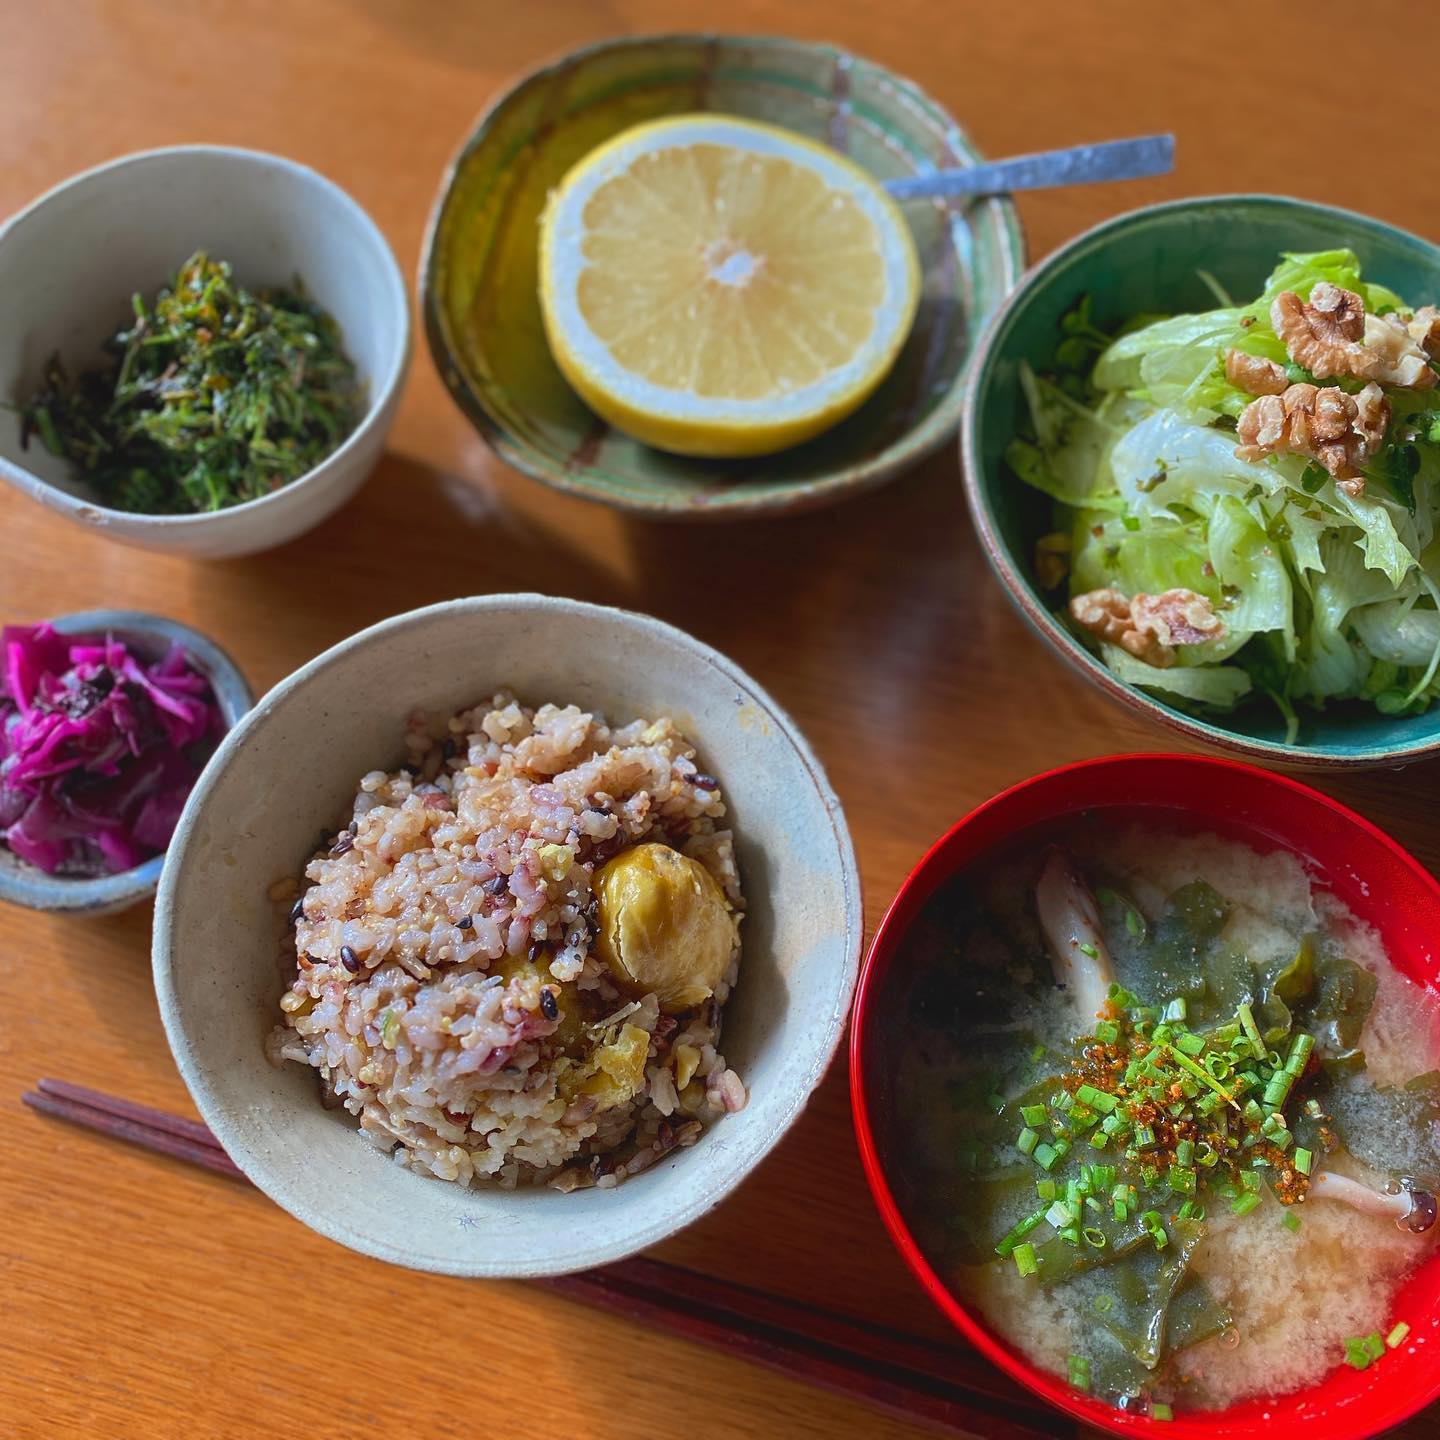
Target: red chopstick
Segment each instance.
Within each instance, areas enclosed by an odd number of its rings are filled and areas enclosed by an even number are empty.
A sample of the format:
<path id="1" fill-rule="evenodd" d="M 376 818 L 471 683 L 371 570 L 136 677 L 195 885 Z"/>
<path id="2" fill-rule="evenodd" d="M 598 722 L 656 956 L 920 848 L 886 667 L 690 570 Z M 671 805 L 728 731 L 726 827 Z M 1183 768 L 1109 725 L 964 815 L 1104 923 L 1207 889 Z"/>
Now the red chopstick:
<path id="1" fill-rule="evenodd" d="M 938 1343 L 643 1256 L 590 1271 L 532 1282 L 565 1296 L 759 1364 L 909 1420 L 924 1421 L 970 1440 L 1025 1440 L 1073 1434 L 1073 1428 L 1012 1385 L 967 1346 Z M 63 1081 L 45 1078 L 21 1099 L 39 1112 L 234 1179 L 246 1179 L 204 1124 Z"/>
<path id="2" fill-rule="evenodd" d="M 148 1150 L 192 1163 L 228 1177 L 246 1179 L 205 1125 L 60 1080 L 41 1079 L 36 1091 L 23 1094 L 22 1101 L 37 1111 L 134 1144 Z"/>

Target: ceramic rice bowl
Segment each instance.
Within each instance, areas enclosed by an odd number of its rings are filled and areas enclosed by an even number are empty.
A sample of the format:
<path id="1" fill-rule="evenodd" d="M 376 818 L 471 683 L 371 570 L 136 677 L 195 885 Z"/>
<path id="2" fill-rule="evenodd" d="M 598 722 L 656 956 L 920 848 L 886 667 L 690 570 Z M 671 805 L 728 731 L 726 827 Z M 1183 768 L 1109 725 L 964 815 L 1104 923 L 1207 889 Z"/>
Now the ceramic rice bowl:
<path id="1" fill-rule="evenodd" d="M 172 844 L 157 904 L 153 961 L 157 992 L 171 1047 L 204 1119 L 249 1178 L 294 1216 L 354 1250 L 415 1268 L 464 1276 L 528 1276 L 568 1272 L 612 1261 L 652 1245 L 706 1212 L 740 1183 L 792 1123 L 823 1075 L 841 1036 L 858 965 L 863 919 L 853 851 L 837 799 L 795 726 L 736 665 L 684 633 L 642 615 L 531 594 L 460 599 L 390 619 L 338 645 L 278 685 L 225 741 L 191 797 Z M 265 1050 L 285 981 L 279 941 L 284 923 L 268 893 L 276 881 L 299 874 L 323 830 L 335 831 L 364 773 L 400 764 L 407 718 L 416 710 L 449 714 L 504 688 L 528 704 L 572 702 L 615 723 L 668 713 L 686 733 L 723 789 L 748 904 L 738 984 L 725 1006 L 724 1052 L 749 1089 L 749 1104 L 706 1128 L 698 1141 L 612 1189 L 468 1188 L 411 1173 L 366 1141 L 348 1111 L 323 1109 L 314 1070 L 270 1064 Z"/>

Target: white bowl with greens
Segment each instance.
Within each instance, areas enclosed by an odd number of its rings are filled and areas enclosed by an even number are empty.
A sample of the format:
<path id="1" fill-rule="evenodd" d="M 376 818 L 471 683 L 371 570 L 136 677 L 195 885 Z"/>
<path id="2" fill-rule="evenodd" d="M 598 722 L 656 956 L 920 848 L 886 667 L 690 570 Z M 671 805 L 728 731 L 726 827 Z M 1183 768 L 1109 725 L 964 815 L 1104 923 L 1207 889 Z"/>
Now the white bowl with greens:
<path id="1" fill-rule="evenodd" d="M 1396 763 L 1440 748 L 1440 389 L 1440 316 L 1440 249 L 1365 216 L 1278 197 L 1242 196 L 1185 201 L 1120 216 L 1074 241 L 1033 270 L 991 326 L 974 369 L 963 436 L 967 492 L 987 554 L 1023 613 L 1072 663 L 1126 705 L 1213 746 L 1268 759 L 1315 766 Z"/>
<path id="2" fill-rule="evenodd" d="M 81 174 L 39 198 L 0 229 L 0 407 L 0 461 L 0 479 L 67 518 L 125 543 L 196 556 L 239 556 L 283 543 L 322 521 L 356 492 L 380 457 L 408 364 L 411 322 L 404 280 L 384 236 L 357 202 L 319 173 L 281 157 L 226 147 L 187 146 L 134 154 Z"/>

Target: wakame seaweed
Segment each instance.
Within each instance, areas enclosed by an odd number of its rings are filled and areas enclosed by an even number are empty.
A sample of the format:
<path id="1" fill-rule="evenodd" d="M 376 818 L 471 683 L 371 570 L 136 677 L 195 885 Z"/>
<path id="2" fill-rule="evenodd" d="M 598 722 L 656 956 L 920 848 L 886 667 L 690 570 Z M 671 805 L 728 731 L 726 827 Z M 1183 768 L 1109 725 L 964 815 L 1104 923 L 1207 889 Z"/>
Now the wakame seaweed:
<path id="1" fill-rule="evenodd" d="M 107 506 L 131 512 L 165 515 L 215 511 L 265 496 L 311 470 L 341 445 L 364 414 L 364 390 L 335 320 L 306 294 L 298 278 L 290 288 L 247 290 L 235 281 L 230 265 L 200 252 L 193 255 L 149 305 L 138 292 L 132 298 L 133 321 L 104 342 L 105 363 L 70 380 L 57 355 L 48 362 L 40 390 L 21 411 L 22 443 L 37 436 L 52 454 L 65 458 Z"/>

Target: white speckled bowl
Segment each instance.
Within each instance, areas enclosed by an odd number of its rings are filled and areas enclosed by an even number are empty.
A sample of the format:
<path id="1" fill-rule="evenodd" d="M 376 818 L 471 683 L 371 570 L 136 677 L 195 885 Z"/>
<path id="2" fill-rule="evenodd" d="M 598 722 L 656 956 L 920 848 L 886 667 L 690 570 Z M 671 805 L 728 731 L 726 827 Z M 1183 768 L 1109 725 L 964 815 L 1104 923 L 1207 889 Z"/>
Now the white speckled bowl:
<path id="1" fill-rule="evenodd" d="M 353 434 L 319 465 L 274 493 L 221 511 L 182 515 L 143 515 L 108 508 L 36 439 L 23 449 L 18 415 L 0 413 L 0 480 L 78 524 L 130 545 L 200 557 L 236 556 L 280 545 L 321 522 L 356 492 L 379 459 L 397 406 L 410 355 L 410 314 L 405 282 L 384 236 L 360 205 L 324 175 L 280 156 L 227 147 L 193 145 L 132 154 L 78 175 L 43 195 L 0 227 L 0 404 L 19 405 L 31 395 L 48 357 L 57 350 L 72 376 L 97 363 L 104 336 L 129 316 L 134 291 L 152 296 L 198 248 L 233 263 L 238 281 L 252 287 L 303 280 L 309 292 L 340 324 L 346 349 L 368 387 L 367 410 Z"/>
<path id="2" fill-rule="evenodd" d="M 742 1181 L 794 1121 L 825 1072 L 842 1034 L 856 977 L 862 933 L 861 899 L 853 851 L 839 803 L 801 735 L 758 685 L 722 655 L 671 626 L 638 614 L 536 595 L 500 595 L 451 601 L 384 621 L 333 648 L 275 687 L 228 737 L 192 795 L 177 830 L 157 900 L 153 969 L 162 1016 L 180 1069 L 205 1120 L 250 1179 L 297 1218 L 352 1249 L 413 1268 L 466 1276 L 509 1277 L 562 1273 L 610 1262 L 654 1244 L 710 1210 Z M 531 703 L 574 701 L 617 721 L 668 712 L 684 727 L 725 789 L 749 905 L 739 983 L 725 1011 L 724 1053 L 751 1089 L 747 1109 L 718 1121 L 698 1142 L 612 1190 L 466 1189 L 409 1173 L 362 1140 L 347 1112 L 323 1110 L 314 1075 L 296 1066 L 273 1068 L 263 1053 L 283 986 L 271 883 L 300 869 L 321 830 L 341 822 L 362 773 L 400 762 L 406 717 L 413 709 L 450 710 L 478 701 L 504 686 Z"/>
<path id="3" fill-rule="evenodd" d="M 144 659 L 158 659 L 176 642 L 184 648 L 196 668 L 209 679 L 226 728 L 232 728 L 253 702 L 253 693 L 240 670 L 225 652 L 200 633 L 176 621 L 141 612 L 101 610 L 56 617 L 50 622 L 59 633 L 74 636 L 113 634 Z M 119 912 L 147 900 L 157 889 L 164 857 L 156 857 L 127 871 L 88 878 L 49 875 L 0 846 L 0 900 L 32 909 L 94 917 Z"/>

